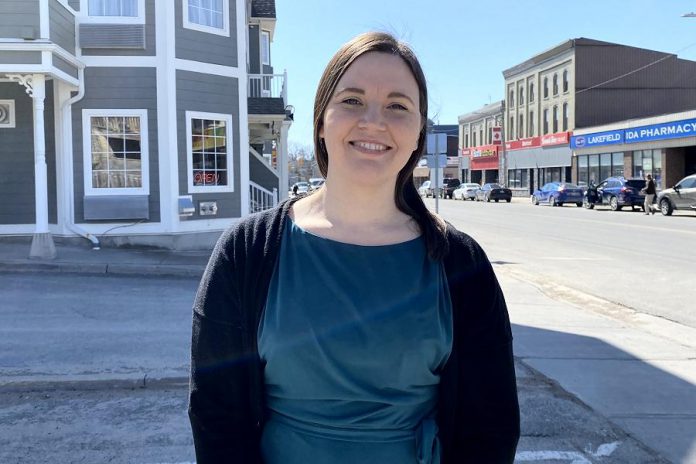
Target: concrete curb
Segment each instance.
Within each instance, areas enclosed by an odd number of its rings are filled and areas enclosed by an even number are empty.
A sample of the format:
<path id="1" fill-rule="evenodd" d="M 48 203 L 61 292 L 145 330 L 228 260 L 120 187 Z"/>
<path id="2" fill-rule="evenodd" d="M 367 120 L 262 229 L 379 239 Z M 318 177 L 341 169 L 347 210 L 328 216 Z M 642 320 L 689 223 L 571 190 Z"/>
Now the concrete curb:
<path id="1" fill-rule="evenodd" d="M 0 272 L 53 272 L 83 274 L 108 274 L 113 275 L 136 276 L 181 277 L 200 279 L 204 271 L 204 267 L 196 265 L 137 264 L 82 263 L 72 262 L 28 262 L 24 260 L 5 260 L 0 263 Z"/>

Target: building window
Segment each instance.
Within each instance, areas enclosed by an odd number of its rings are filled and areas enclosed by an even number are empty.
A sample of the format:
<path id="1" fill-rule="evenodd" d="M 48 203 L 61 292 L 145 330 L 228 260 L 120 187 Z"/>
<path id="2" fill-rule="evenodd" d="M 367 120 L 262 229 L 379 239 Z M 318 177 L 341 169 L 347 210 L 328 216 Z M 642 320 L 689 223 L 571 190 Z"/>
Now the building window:
<path id="1" fill-rule="evenodd" d="M 515 102 L 514 97 L 514 90 L 511 89 L 509 92 L 509 98 L 508 103 L 509 107 L 514 107 Z"/>
<path id="2" fill-rule="evenodd" d="M 535 95 L 534 94 L 534 85 L 535 84 L 531 83 L 529 85 L 529 102 L 532 103 L 534 102 Z"/>
<path id="3" fill-rule="evenodd" d="M 549 112 L 548 109 L 544 109 L 543 112 L 543 133 L 544 135 L 548 134 L 549 130 L 549 126 L 548 115 Z"/>
<path id="4" fill-rule="evenodd" d="M 525 101 L 524 100 L 524 87 L 522 86 L 520 86 L 518 91 L 518 95 L 519 105 L 524 105 Z"/>
<path id="5" fill-rule="evenodd" d="M 580 185 L 588 185 L 589 183 L 588 155 L 577 155 L 577 163 L 576 167 L 577 171 L 577 183 Z"/>
<path id="6" fill-rule="evenodd" d="M 138 17 L 138 0 L 89 0 L 88 7 L 88 15 L 93 16 L 131 17 Z"/>
<path id="7" fill-rule="evenodd" d="M 232 158 L 229 151 L 233 145 L 231 141 L 232 115 L 192 112 L 186 111 L 188 183 L 189 192 L 228 192 L 233 191 L 233 174 L 231 162 Z"/>
<path id="8" fill-rule="evenodd" d="M 15 100 L 0 100 L 0 128 L 14 128 L 16 124 L 15 121 Z"/>
<path id="9" fill-rule="evenodd" d="M 513 170 L 508 170 L 508 178 L 507 186 L 512 189 L 529 188 L 529 178 L 527 169 L 517 169 Z"/>
<path id="10" fill-rule="evenodd" d="M 508 139 L 511 140 L 515 139 L 515 127 L 514 118 L 515 117 L 511 116 L 509 122 L 509 135 Z"/>
<path id="11" fill-rule="evenodd" d="M 183 9 L 184 27 L 190 29 L 218 35 L 229 36 L 229 0 L 182 0 Z"/>
<path id="12" fill-rule="evenodd" d="M 492 142 L 492 127 L 489 126 L 488 129 L 488 135 L 487 133 L 488 140 L 488 144 L 491 144 Z"/>
<path id="13" fill-rule="evenodd" d="M 548 98 L 548 77 L 544 77 L 543 92 L 543 98 Z"/>
<path id="14" fill-rule="evenodd" d="M 534 111 L 530 111 L 529 113 L 528 126 L 528 137 L 533 137 L 535 128 L 534 127 Z"/>
<path id="15" fill-rule="evenodd" d="M 558 133 L 559 121 L 558 106 L 554 106 L 553 109 L 553 122 L 552 120 L 553 133 Z"/>
<path id="16" fill-rule="evenodd" d="M 662 166 L 662 154 L 661 150 L 642 150 L 642 151 L 633 151 L 633 177 L 644 178 L 647 174 L 651 174 L 655 180 L 657 186 L 661 186 Z"/>
<path id="17" fill-rule="evenodd" d="M 612 153 L 612 176 L 620 177 L 624 177 L 624 156 L 623 152 L 618 152 L 616 153 Z"/>
<path id="18" fill-rule="evenodd" d="M 475 147 L 477 146 L 477 135 L 475 131 L 472 134 L 472 146 Z"/>
<path id="19" fill-rule="evenodd" d="M 261 36 L 261 60 L 262 64 L 270 66 L 270 33 L 267 31 L 262 31 Z"/>
<path id="20" fill-rule="evenodd" d="M 83 142 L 85 195 L 134 194 L 149 194 L 148 167 L 148 149 L 147 110 L 83 110 Z"/>
<path id="21" fill-rule="evenodd" d="M 518 125 L 519 125 L 518 130 L 518 138 L 522 138 L 524 135 L 524 117 L 523 115 L 519 115 L 518 120 L 519 118 Z"/>
<path id="22" fill-rule="evenodd" d="M 553 91 L 553 96 L 558 95 L 559 90 L 558 83 L 558 75 L 556 74 L 554 74 L 552 83 Z"/>
<path id="23" fill-rule="evenodd" d="M 564 70 L 563 75 L 563 93 L 568 92 L 569 88 L 569 74 L 568 70 Z"/>
<path id="24" fill-rule="evenodd" d="M 567 132 L 568 128 L 568 103 L 564 103 L 563 106 L 563 115 L 562 130 Z"/>
<path id="25" fill-rule="evenodd" d="M 469 133 L 465 134 L 465 144 L 464 146 L 468 148 L 469 146 L 469 134 L 467 134 Z"/>
<path id="26" fill-rule="evenodd" d="M 145 0 L 87 0 L 85 9 L 86 15 L 81 16 L 80 21 L 84 23 L 113 24 L 145 24 Z"/>

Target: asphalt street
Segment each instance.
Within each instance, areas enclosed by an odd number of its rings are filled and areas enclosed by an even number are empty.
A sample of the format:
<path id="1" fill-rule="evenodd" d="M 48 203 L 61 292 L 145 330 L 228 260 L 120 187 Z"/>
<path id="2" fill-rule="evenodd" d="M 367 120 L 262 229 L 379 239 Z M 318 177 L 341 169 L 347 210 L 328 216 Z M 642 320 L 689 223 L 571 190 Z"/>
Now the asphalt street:
<path id="1" fill-rule="evenodd" d="M 696 257 L 696 213 L 685 213 L 668 217 L 657 214 L 648 216 L 628 209 L 616 212 L 605 209 L 588 210 L 571 205 L 561 207 L 533 206 L 528 200 L 516 199 L 511 203 L 492 203 L 446 200 L 439 200 L 440 215 L 475 238 L 484 248 L 492 261 L 530 281 L 558 283 L 630 308 L 696 328 L 696 274 L 693 270 Z M 434 209 L 434 199 L 426 199 L 429 208 Z"/>

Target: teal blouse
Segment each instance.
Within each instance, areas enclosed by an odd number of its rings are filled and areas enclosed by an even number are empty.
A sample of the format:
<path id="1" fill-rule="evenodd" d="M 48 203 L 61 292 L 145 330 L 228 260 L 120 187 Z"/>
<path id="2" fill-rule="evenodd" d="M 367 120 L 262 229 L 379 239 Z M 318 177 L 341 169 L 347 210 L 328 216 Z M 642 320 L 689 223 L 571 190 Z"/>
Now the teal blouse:
<path id="1" fill-rule="evenodd" d="M 312 235 L 289 220 L 283 233 L 278 263 L 272 278 L 265 309 L 258 331 L 259 353 L 265 364 L 265 390 L 268 419 L 264 429 L 261 444 L 264 464 L 436 464 L 440 462 L 435 415 L 439 374 L 452 349 L 452 311 L 443 266 L 429 259 L 422 238 L 385 246 L 364 246 L 340 242 Z"/>

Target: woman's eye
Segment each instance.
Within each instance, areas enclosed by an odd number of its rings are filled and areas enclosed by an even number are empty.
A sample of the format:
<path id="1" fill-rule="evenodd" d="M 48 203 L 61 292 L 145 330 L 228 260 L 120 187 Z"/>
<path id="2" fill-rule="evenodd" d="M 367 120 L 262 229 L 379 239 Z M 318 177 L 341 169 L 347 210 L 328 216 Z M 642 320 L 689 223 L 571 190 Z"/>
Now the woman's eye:
<path id="1" fill-rule="evenodd" d="M 403 105 L 399 103 L 394 103 L 389 106 L 390 109 L 399 110 L 407 110 L 407 108 Z"/>
<path id="2" fill-rule="evenodd" d="M 358 99 L 354 98 L 346 98 L 341 102 L 350 105 L 359 105 L 360 103 L 360 101 Z"/>

